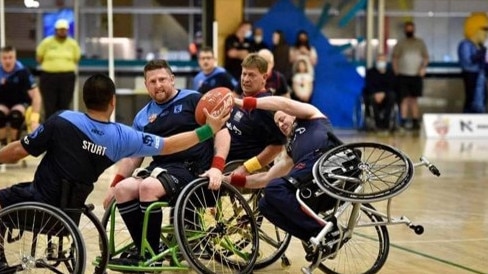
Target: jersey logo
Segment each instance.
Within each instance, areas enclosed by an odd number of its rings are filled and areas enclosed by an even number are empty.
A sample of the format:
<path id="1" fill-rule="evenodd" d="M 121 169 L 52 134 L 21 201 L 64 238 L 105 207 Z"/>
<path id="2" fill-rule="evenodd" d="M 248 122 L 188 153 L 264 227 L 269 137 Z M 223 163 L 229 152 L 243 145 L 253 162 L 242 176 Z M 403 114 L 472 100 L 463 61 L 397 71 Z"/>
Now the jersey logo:
<path id="1" fill-rule="evenodd" d="M 153 136 L 147 135 L 143 135 L 143 144 L 148 146 L 152 146 L 152 145 L 154 141 L 152 137 Z"/>
<path id="2" fill-rule="evenodd" d="M 240 121 L 242 118 L 244 114 L 243 112 L 239 111 L 237 111 L 234 116 L 233 119 L 234 120 L 237 122 L 241 122 Z"/>
<path id="3" fill-rule="evenodd" d="M 177 113 L 181 113 L 182 111 L 182 105 L 180 104 L 181 105 L 176 105 L 174 108 L 174 113 L 176 114 Z"/>
<path id="4" fill-rule="evenodd" d="M 295 131 L 296 133 L 301 135 L 302 134 L 307 130 L 303 127 L 295 129 Z"/>
<path id="5" fill-rule="evenodd" d="M 90 130 L 92 131 L 91 132 L 98 135 L 103 136 L 104 134 L 105 133 L 101 130 L 94 128 Z"/>
<path id="6" fill-rule="evenodd" d="M 155 121 L 157 117 L 157 114 L 151 114 L 148 118 L 149 123 L 151 123 Z"/>

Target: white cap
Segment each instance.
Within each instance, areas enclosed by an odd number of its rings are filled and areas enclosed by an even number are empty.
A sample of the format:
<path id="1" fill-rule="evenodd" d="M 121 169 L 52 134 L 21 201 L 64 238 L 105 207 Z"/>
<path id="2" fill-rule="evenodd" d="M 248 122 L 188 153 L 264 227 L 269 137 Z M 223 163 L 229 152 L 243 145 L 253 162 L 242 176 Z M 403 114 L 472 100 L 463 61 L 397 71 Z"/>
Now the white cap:
<path id="1" fill-rule="evenodd" d="M 55 24 L 55 29 L 67 29 L 68 31 L 69 27 L 69 22 L 67 20 L 63 19 L 58 19 Z"/>

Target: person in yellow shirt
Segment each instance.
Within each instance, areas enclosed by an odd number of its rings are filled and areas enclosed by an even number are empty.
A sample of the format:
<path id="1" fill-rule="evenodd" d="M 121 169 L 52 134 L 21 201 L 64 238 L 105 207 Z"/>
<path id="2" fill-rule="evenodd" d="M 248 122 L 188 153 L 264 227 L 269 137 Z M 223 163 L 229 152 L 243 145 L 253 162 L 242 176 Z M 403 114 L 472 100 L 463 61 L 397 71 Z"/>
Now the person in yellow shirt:
<path id="1" fill-rule="evenodd" d="M 36 58 L 41 67 L 39 86 L 43 98 L 45 119 L 49 118 L 53 114 L 59 110 L 68 109 L 73 98 L 76 76 L 75 72 L 81 56 L 80 49 L 78 42 L 72 38 L 68 36 L 69 22 L 64 19 L 59 19 L 55 24 L 55 35 L 45 37 L 37 47 L 36 52 Z"/>

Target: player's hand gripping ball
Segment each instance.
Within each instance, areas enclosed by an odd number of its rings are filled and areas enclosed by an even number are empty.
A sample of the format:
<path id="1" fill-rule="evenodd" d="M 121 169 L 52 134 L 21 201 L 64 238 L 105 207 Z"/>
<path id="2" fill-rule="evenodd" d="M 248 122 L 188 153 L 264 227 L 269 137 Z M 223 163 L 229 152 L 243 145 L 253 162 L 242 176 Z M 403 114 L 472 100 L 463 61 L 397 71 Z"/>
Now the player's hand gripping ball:
<path id="1" fill-rule="evenodd" d="M 198 124 L 202 125 L 206 123 L 206 117 L 203 111 L 204 108 L 206 108 L 210 114 L 215 116 L 219 115 L 223 111 L 230 111 L 234 103 L 234 98 L 231 90 L 227 88 L 223 87 L 218 87 L 209 91 L 202 96 L 199 101 L 196 107 L 195 112 L 195 119 Z"/>

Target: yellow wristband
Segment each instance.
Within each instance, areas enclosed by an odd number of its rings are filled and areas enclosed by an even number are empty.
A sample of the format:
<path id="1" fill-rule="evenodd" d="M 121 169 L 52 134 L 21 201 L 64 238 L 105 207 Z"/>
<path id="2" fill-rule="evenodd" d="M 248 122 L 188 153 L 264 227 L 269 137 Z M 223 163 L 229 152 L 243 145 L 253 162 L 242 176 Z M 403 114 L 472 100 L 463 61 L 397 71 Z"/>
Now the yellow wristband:
<path id="1" fill-rule="evenodd" d="M 32 112 L 30 115 L 30 121 L 32 122 L 36 122 L 38 123 L 40 119 L 40 114 L 38 113 Z"/>
<path id="2" fill-rule="evenodd" d="M 256 156 L 248 160 L 243 164 L 247 171 L 251 173 L 261 169 L 262 167 L 257 157 Z"/>

